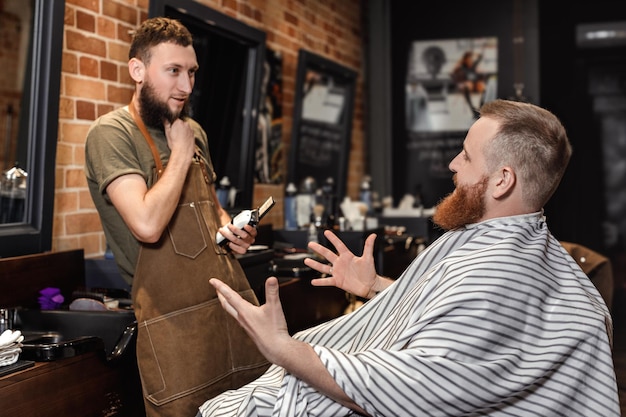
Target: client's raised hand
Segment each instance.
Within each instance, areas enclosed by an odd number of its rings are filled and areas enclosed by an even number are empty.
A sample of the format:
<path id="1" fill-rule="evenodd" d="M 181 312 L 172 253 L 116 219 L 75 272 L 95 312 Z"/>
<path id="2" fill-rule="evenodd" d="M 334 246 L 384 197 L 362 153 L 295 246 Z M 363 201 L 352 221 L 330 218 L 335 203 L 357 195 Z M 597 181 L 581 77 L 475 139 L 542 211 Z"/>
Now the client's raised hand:
<path id="1" fill-rule="evenodd" d="M 266 303 L 261 306 L 254 305 L 244 299 L 235 291 L 219 279 L 212 278 L 208 281 L 215 287 L 221 305 L 229 314 L 235 318 L 252 339 L 260 351 L 270 362 L 282 365 L 284 347 L 293 341 L 289 334 L 279 295 L 279 289 L 278 280 L 274 277 L 269 277 L 266 282 Z"/>
<path id="2" fill-rule="evenodd" d="M 376 235 L 370 233 L 365 242 L 362 256 L 355 256 L 332 231 L 327 230 L 323 234 L 336 249 L 336 253 L 318 243 L 309 243 L 309 248 L 329 262 L 330 264 L 323 263 L 311 258 L 304 259 L 305 264 L 319 272 L 329 276 L 310 280 L 313 286 L 335 286 L 345 291 L 364 298 L 371 298 L 378 292 L 387 287 L 392 281 L 381 277 L 376 273 L 373 254 Z"/>

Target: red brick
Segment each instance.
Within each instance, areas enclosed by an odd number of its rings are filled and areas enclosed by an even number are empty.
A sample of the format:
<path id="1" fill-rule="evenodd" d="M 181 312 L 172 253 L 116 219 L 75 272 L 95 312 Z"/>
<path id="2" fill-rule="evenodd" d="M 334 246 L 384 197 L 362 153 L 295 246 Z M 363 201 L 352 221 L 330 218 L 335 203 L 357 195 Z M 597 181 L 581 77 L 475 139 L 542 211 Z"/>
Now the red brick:
<path id="1" fill-rule="evenodd" d="M 90 125 L 83 122 L 82 124 L 65 122 L 61 123 L 60 130 L 60 141 L 67 143 L 84 143 Z"/>
<path id="2" fill-rule="evenodd" d="M 58 143 L 57 147 L 56 160 L 56 165 L 68 165 L 73 164 L 73 157 L 72 146 L 64 143 Z M 55 209 L 60 209 L 55 203 Z"/>
<path id="3" fill-rule="evenodd" d="M 91 14 L 86 13 L 80 10 L 76 10 L 76 28 L 93 33 L 95 33 L 96 23 L 95 25 L 96 20 L 95 16 Z"/>
<path id="4" fill-rule="evenodd" d="M 74 100 L 66 97 L 62 97 L 59 102 L 59 119 L 71 119 L 75 117 L 74 106 Z"/>
<path id="5" fill-rule="evenodd" d="M 63 192 L 57 192 L 55 195 L 55 208 L 62 212 L 72 212 L 78 210 L 78 193 L 75 191 L 68 192 L 67 191 Z"/>
<path id="6" fill-rule="evenodd" d="M 105 90 L 103 82 L 98 80 L 90 80 L 68 76 L 64 77 L 65 83 L 65 91 L 68 96 L 94 99 L 99 100 L 105 100 Z"/>
<path id="7" fill-rule="evenodd" d="M 112 20 L 108 18 L 102 17 L 98 17 L 97 22 L 97 34 L 106 38 L 111 39 L 116 39 L 116 23 Z"/>
<path id="8" fill-rule="evenodd" d="M 223 0 L 222 5 L 223 8 L 232 10 L 236 10 L 237 8 L 237 1 L 235 0 Z"/>
<path id="9" fill-rule="evenodd" d="M 117 35 L 117 39 L 120 41 L 130 44 L 132 37 L 131 32 L 135 29 L 136 25 L 128 25 L 120 23 L 121 24 L 118 24 L 116 29 Z"/>
<path id="10" fill-rule="evenodd" d="M 69 27 L 74 27 L 76 19 L 75 14 L 75 8 L 70 6 L 66 3 L 64 18 L 64 24 L 66 28 Z"/>
<path id="11" fill-rule="evenodd" d="M 111 81 L 118 81 L 118 66 L 114 63 L 109 62 L 104 60 L 100 62 L 100 78 Z"/>
<path id="12" fill-rule="evenodd" d="M 67 48 L 72 51 L 77 51 L 99 56 L 104 57 L 106 56 L 106 43 L 102 40 L 95 37 L 89 37 L 77 32 L 69 30 L 66 30 L 66 38 Z"/>
<path id="13" fill-rule="evenodd" d="M 95 120 L 95 103 L 81 100 L 76 100 L 76 116 L 78 119 Z"/>
<path id="14" fill-rule="evenodd" d="M 285 21 L 295 26 L 299 25 L 299 21 L 298 17 L 288 12 L 284 12 L 284 17 Z"/>
<path id="15" fill-rule="evenodd" d="M 83 75 L 95 78 L 99 78 L 99 64 L 97 60 L 92 58 L 86 57 L 81 57 L 79 60 L 79 71 L 81 75 Z"/>
<path id="16" fill-rule="evenodd" d="M 129 103 L 132 96 L 134 90 L 129 87 L 120 87 L 109 85 L 107 89 L 107 96 L 109 101 L 114 103 L 125 104 Z"/>
<path id="17" fill-rule="evenodd" d="M 66 172 L 66 187 L 70 188 L 85 187 L 87 184 L 85 175 L 83 169 L 68 169 Z"/>
<path id="18" fill-rule="evenodd" d="M 128 53 L 129 45 L 125 43 L 113 42 L 109 42 L 109 51 L 108 58 L 115 61 L 127 63 L 128 61 Z"/>
<path id="19" fill-rule="evenodd" d="M 68 235 L 78 234 L 82 234 L 90 232 L 94 232 L 98 231 L 101 227 L 101 223 L 97 212 L 92 212 L 88 213 L 80 213 L 70 214 L 66 215 L 66 231 Z"/>
<path id="20" fill-rule="evenodd" d="M 74 53 L 64 52 L 62 58 L 62 72 L 67 73 L 78 74 L 78 61 L 77 57 Z"/>
<path id="21" fill-rule="evenodd" d="M 95 209 L 95 206 L 92 198 L 90 192 L 86 189 L 79 192 L 78 198 L 79 204 L 78 202 L 79 209 L 83 210 L 84 209 Z"/>
<path id="22" fill-rule="evenodd" d="M 115 109 L 118 106 L 114 106 L 109 104 L 99 104 L 97 107 L 97 113 L 96 117 L 99 117 Z"/>
<path id="23" fill-rule="evenodd" d="M 103 15 L 119 20 L 121 20 L 132 25 L 136 25 L 139 14 L 139 10 L 134 7 L 127 6 L 111 1 L 104 1 L 102 11 Z"/>
<path id="24" fill-rule="evenodd" d="M 69 4 L 77 6 L 88 9 L 94 12 L 98 12 L 99 10 L 99 6 L 100 0 L 66 0 L 66 3 Z"/>

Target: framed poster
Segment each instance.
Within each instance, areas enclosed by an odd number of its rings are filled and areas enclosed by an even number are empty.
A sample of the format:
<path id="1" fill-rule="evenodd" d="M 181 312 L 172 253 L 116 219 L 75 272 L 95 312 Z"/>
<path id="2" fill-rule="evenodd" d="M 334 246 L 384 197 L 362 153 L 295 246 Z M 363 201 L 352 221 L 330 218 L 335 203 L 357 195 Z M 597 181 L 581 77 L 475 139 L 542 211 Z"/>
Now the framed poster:
<path id="1" fill-rule="evenodd" d="M 418 195 L 425 206 L 430 207 L 451 191 L 453 186 L 448 164 L 461 149 L 466 132 L 476 119 L 479 106 L 497 97 L 498 43 L 495 37 L 414 41 L 409 51 L 405 91 L 405 119 L 407 170 L 407 193 Z"/>
<path id="2" fill-rule="evenodd" d="M 476 112 L 483 102 L 495 99 L 497 87 L 497 38 L 470 38 L 466 39 L 457 39 L 422 41 L 413 42 L 410 49 L 406 85 L 407 130 L 414 132 L 454 131 L 466 131 L 475 119 Z"/>
<path id="3" fill-rule="evenodd" d="M 314 177 L 318 187 L 322 186 L 328 178 L 332 178 L 335 185 L 335 194 L 340 200 L 346 194 L 347 168 L 350 146 L 356 80 L 357 72 L 316 54 L 300 49 L 298 60 L 288 181 L 298 186 L 305 177 Z"/>

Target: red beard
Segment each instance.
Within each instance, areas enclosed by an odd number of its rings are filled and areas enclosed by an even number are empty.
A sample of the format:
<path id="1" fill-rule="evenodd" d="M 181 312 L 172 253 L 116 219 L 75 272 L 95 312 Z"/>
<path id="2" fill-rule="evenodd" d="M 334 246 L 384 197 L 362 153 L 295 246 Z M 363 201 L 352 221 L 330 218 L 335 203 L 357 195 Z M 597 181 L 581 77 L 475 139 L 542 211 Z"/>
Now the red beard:
<path id="1" fill-rule="evenodd" d="M 482 218 L 486 210 L 485 199 L 485 194 L 488 184 L 488 177 L 485 177 L 477 183 L 472 185 L 457 185 L 456 173 L 453 178 L 456 188 L 453 192 L 446 197 L 437 205 L 433 220 L 435 224 L 445 230 L 453 230 L 478 221 Z"/>

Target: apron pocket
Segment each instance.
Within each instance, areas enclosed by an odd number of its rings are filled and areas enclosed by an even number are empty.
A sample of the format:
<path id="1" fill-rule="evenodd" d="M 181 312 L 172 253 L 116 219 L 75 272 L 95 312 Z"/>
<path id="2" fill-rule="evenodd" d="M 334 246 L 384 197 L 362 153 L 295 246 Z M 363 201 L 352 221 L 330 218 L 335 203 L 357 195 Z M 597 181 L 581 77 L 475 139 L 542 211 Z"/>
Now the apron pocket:
<path id="1" fill-rule="evenodd" d="M 203 232 L 204 228 L 202 226 L 199 214 L 194 203 L 187 203 L 179 206 L 168 226 L 168 231 L 175 253 L 184 256 L 194 259 L 207 247 L 207 241 Z"/>
<path id="2" fill-rule="evenodd" d="M 137 357 L 144 393 L 153 404 L 160 406 L 176 399 L 205 389 L 208 399 L 226 390 L 236 388 L 258 377 L 267 367 L 267 363 L 245 332 L 234 319 L 224 311 L 218 300 L 214 299 L 206 303 L 174 312 L 160 317 L 139 323 L 137 346 Z M 248 300 L 255 296 L 251 290 L 240 293 Z"/>

